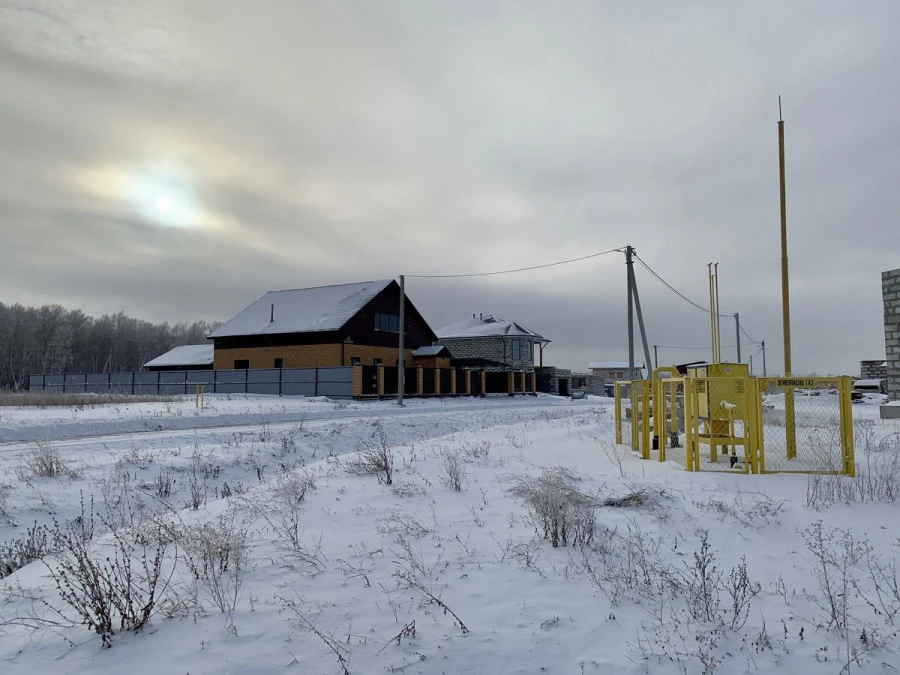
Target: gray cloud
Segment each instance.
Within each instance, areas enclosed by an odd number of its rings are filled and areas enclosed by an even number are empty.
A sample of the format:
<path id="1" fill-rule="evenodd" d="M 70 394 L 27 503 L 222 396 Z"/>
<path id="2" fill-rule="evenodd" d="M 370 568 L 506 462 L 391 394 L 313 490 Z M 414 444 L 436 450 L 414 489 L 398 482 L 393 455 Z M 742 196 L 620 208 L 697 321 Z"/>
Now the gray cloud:
<path id="1" fill-rule="evenodd" d="M 266 290 L 410 274 L 474 272 L 544 263 L 631 243 L 654 269 L 697 302 L 707 304 L 706 263 L 720 261 L 721 308 L 740 312 L 748 333 L 767 342 L 770 370 L 781 364 L 776 95 L 785 95 L 794 355 L 795 371 L 854 372 L 860 359 L 883 355 L 879 271 L 897 266 L 900 154 L 895 67 L 900 51 L 893 34 L 900 12 L 896 2 L 847 3 L 697 3 L 389 2 L 322 3 L 270 0 L 253 6 L 235 2 L 0 0 L 0 232 L 0 300 L 27 303 L 58 302 L 94 313 L 124 311 L 142 318 L 171 321 L 227 318 Z M 592 359 L 625 358 L 624 261 L 617 254 L 528 274 L 460 280 L 410 279 L 410 296 L 436 327 L 477 311 L 512 318 L 552 338 L 545 360 L 581 369 Z M 708 344 L 708 316 L 680 301 L 638 267 L 637 271 L 651 344 L 698 348 Z M 154 214 L 154 194 L 173 190 L 176 227 Z M 703 351 L 662 349 L 661 360 L 689 360 Z M 723 322 L 724 344 L 733 344 L 731 323 Z"/>

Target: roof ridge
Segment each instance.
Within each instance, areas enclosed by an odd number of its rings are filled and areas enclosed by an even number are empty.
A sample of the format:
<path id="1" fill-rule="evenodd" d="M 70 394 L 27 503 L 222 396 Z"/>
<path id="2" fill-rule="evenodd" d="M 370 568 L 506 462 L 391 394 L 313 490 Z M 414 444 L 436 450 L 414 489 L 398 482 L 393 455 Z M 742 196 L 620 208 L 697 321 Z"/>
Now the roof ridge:
<path id="1" fill-rule="evenodd" d="M 338 284 L 327 284 L 318 286 L 297 288 L 268 290 L 264 292 L 263 296 L 270 293 L 278 293 L 308 290 L 315 290 L 327 288 L 335 288 L 343 286 L 360 285 L 379 283 L 383 282 L 387 284 L 393 281 L 393 279 L 374 279 L 366 281 L 352 282 Z"/>

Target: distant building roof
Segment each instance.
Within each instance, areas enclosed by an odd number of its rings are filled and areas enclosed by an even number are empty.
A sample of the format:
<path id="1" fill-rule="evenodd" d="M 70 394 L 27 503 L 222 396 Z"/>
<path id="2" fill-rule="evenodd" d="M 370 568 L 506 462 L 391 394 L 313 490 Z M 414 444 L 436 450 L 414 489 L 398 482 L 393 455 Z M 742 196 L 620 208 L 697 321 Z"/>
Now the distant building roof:
<path id="1" fill-rule="evenodd" d="M 251 335 L 320 332 L 338 330 L 376 296 L 391 284 L 392 279 L 357 283 L 268 292 L 211 334 L 209 338 Z"/>
<path id="2" fill-rule="evenodd" d="M 413 357 L 432 357 L 441 356 L 444 352 L 448 357 L 450 354 L 449 350 L 444 345 L 434 345 L 430 346 L 426 346 L 420 347 L 412 352 Z"/>
<path id="3" fill-rule="evenodd" d="M 144 364 L 144 368 L 174 367 L 183 366 L 212 366 L 214 361 L 214 348 L 212 344 L 202 344 L 198 345 L 188 345 L 176 347 L 169 351 Z"/>
<path id="4" fill-rule="evenodd" d="M 854 381 L 853 384 L 854 387 L 872 387 L 879 388 L 882 384 L 882 379 L 860 379 Z"/>
<path id="5" fill-rule="evenodd" d="M 520 337 L 531 337 L 538 341 L 549 342 L 546 338 L 535 332 L 523 327 L 515 322 L 493 317 L 492 315 L 480 315 L 476 317 L 473 313 L 472 318 L 467 318 L 449 325 L 437 330 L 436 333 L 439 338 L 470 338 L 503 336 Z"/>
<path id="6" fill-rule="evenodd" d="M 588 369 L 592 370 L 595 369 L 610 369 L 614 370 L 629 369 L 629 362 L 598 361 L 588 363 Z M 644 363 L 642 362 L 635 361 L 634 366 L 637 369 L 644 369 Z"/>

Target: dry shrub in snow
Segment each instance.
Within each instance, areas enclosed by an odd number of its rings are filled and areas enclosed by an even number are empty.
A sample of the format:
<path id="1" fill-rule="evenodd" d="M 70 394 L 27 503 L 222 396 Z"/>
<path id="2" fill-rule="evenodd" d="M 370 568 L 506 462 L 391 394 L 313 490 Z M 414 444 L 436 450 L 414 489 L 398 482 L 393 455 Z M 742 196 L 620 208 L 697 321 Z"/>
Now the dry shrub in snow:
<path id="1" fill-rule="evenodd" d="M 463 635 L 469 632 L 468 628 L 459 617 L 447 604 L 442 597 L 443 589 L 437 585 L 437 575 L 447 569 L 448 564 L 444 562 L 440 554 L 432 564 L 427 564 L 422 554 L 417 554 L 407 540 L 399 535 L 397 542 L 399 546 L 398 550 L 393 551 L 396 566 L 393 576 L 399 588 L 416 592 L 419 596 L 421 603 L 425 605 L 432 604 L 440 608 L 444 613 L 452 616 Z"/>
<path id="2" fill-rule="evenodd" d="M 388 485 L 392 485 L 393 475 L 393 458 L 390 444 L 387 438 L 384 428 L 380 423 L 376 423 L 376 431 L 372 440 L 360 444 L 355 458 L 349 460 L 345 466 L 349 472 L 359 475 L 376 475 L 379 481 Z"/>
<path id="3" fill-rule="evenodd" d="M 35 522 L 32 527 L 27 529 L 24 535 L 11 541 L 0 544 L 0 580 L 25 566 L 40 559 L 56 550 L 56 543 L 53 539 L 51 531 L 45 526 L 39 525 Z"/>
<path id="4" fill-rule="evenodd" d="M 463 444 L 462 449 L 463 453 L 475 459 L 487 459 L 489 455 L 491 446 L 491 442 L 487 440 L 476 442 L 468 442 Z"/>
<path id="5" fill-rule="evenodd" d="M 194 580 L 202 583 L 214 605 L 222 612 L 228 614 L 234 611 L 239 601 L 245 573 L 250 563 L 249 548 L 250 537 L 248 524 L 237 522 L 232 511 L 211 522 L 183 525 L 174 528 L 172 535 L 184 554 L 184 560 Z"/>
<path id="6" fill-rule="evenodd" d="M 418 538 L 423 536 L 431 531 L 429 527 L 425 524 L 413 513 L 396 512 L 389 517 L 379 520 L 376 529 L 381 536 L 389 536 L 412 537 Z"/>
<path id="7" fill-rule="evenodd" d="M 62 458 L 56 446 L 50 443 L 40 442 L 23 454 L 24 463 L 17 471 L 18 478 L 26 482 L 32 477 L 43 478 L 58 478 L 63 477 L 76 478 L 81 475 L 77 470 L 70 468 Z"/>
<path id="8" fill-rule="evenodd" d="M 154 543 L 139 542 L 126 531 L 111 532 L 104 542 L 94 542 L 91 538 L 94 526 L 92 512 L 85 514 L 83 507 L 81 516 L 64 526 L 54 523 L 53 539 L 59 552 L 54 561 L 43 559 L 64 603 L 76 613 L 78 621 L 99 635 L 104 647 L 110 647 L 114 633 L 125 631 L 137 631 L 144 627 L 157 610 L 157 606 L 168 585 L 168 579 L 163 572 L 167 545 L 159 536 Z"/>
<path id="9" fill-rule="evenodd" d="M 440 476 L 441 483 L 447 488 L 457 492 L 461 492 L 467 476 L 466 468 L 460 453 L 451 451 L 443 454 L 441 459 Z"/>
<path id="10" fill-rule="evenodd" d="M 858 421 L 856 445 L 857 449 L 856 477 L 833 475 L 810 475 L 807 480 L 807 506 L 813 508 L 823 508 L 839 503 L 873 502 L 890 503 L 900 501 L 900 433 L 895 433 L 876 441 L 873 425 Z"/>
<path id="11" fill-rule="evenodd" d="M 553 467 L 543 469 L 539 477 L 525 476 L 517 478 L 509 490 L 510 494 L 524 501 L 536 530 L 555 547 L 566 546 L 571 542 L 573 546 L 589 544 L 593 540 L 596 516 L 597 502 L 595 498 L 581 491 L 578 486 L 581 480 L 575 473 L 565 467 Z"/>
<path id="12" fill-rule="evenodd" d="M 0 483 L 0 522 L 5 522 L 11 525 L 14 524 L 8 505 L 8 498 L 12 491 L 11 486 Z"/>
<path id="13" fill-rule="evenodd" d="M 307 493 L 315 489 L 315 476 L 304 469 L 278 475 L 267 484 L 267 489 L 263 491 L 255 498 L 249 498 L 244 501 L 251 509 L 254 514 L 266 521 L 277 538 L 276 544 L 282 549 L 290 552 L 319 572 L 323 565 L 317 548 L 311 551 L 307 549 L 304 540 L 304 529 L 302 525 L 303 506 Z"/>

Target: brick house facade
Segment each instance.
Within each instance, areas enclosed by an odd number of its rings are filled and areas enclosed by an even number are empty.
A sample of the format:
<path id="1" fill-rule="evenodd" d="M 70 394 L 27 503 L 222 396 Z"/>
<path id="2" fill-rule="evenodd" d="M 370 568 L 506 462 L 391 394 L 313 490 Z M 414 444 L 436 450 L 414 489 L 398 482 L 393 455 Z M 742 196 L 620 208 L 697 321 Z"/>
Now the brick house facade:
<path id="1" fill-rule="evenodd" d="M 882 290 L 884 309 L 884 325 L 886 360 L 887 392 L 891 400 L 900 400 L 900 269 L 882 272 Z"/>

